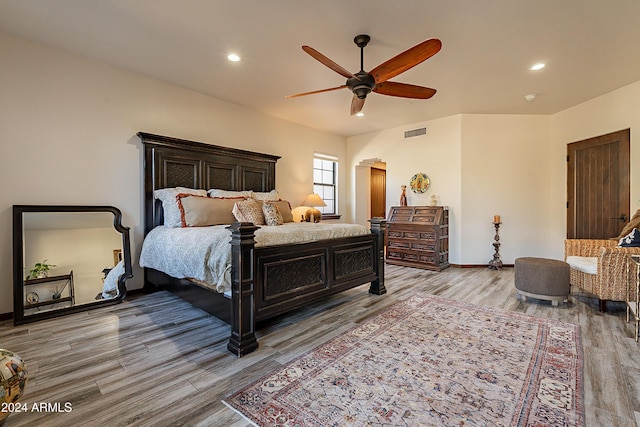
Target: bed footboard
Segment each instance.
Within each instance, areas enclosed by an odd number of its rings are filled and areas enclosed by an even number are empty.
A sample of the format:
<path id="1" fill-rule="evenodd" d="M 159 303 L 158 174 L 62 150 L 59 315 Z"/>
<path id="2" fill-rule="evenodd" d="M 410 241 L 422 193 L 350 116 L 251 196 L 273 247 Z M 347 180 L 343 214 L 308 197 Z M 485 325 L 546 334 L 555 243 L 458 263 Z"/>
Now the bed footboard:
<path id="1" fill-rule="evenodd" d="M 242 356 L 255 350 L 259 346 L 255 337 L 255 326 L 256 322 L 305 305 L 329 295 L 370 282 L 369 292 L 379 295 L 386 293 L 384 282 L 384 235 L 386 220 L 374 217 L 371 221 L 371 235 L 335 239 L 291 245 L 284 245 L 255 248 L 254 232 L 259 228 L 250 223 L 235 223 L 228 227 L 232 233 L 232 257 L 231 334 L 227 347 L 235 355 Z"/>

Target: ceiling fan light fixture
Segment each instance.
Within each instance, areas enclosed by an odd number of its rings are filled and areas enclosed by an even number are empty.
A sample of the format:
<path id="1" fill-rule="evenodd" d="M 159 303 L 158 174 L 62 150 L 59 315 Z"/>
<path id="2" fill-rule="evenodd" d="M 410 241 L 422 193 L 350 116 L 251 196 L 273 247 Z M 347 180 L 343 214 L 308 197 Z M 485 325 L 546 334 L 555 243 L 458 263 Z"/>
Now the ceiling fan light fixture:
<path id="1" fill-rule="evenodd" d="M 371 88 L 369 86 L 365 85 L 359 85 L 357 86 L 356 86 L 352 89 L 354 94 L 360 99 L 365 99 L 367 95 L 371 92 Z"/>

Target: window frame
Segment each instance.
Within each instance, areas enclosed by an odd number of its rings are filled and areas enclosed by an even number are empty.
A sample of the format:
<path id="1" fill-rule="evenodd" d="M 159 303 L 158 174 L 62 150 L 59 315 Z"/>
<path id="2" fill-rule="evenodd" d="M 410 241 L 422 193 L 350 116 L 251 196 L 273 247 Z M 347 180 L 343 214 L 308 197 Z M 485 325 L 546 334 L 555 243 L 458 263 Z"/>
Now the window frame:
<path id="1" fill-rule="evenodd" d="M 328 207 L 317 207 L 322 213 L 322 219 L 338 219 L 340 218 L 338 202 L 338 158 L 335 156 L 316 152 L 313 156 L 313 163 L 312 167 L 313 179 L 313 192 L 318 193 L 325 202 L 330 201 L 333 205 L 333 212 L 324 212 Z M 316 171 L 320 172 L 321 176 L 324 176 L 326 172 L 331 172 L 331 182 L 327 182 L 322 178 L 320 182 L 316 181 Z M 333 195 L 333 197 L 329 197 L 325 200 L 326 191 L 318 192 L 316 187 L 326 188 L 330 188 Z M 331 162 L 333 171 L 324 167 L 324 162 Z M 318 161 L 322 162 L 320 168 L 316 167 L 316 162 Z"/>

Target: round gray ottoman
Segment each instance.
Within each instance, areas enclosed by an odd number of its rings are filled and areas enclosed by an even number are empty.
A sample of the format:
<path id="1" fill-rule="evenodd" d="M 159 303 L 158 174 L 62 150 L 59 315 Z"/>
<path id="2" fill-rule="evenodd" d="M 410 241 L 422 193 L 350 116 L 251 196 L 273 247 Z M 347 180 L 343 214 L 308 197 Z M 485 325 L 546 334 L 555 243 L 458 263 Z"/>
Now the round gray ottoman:
<path id="1" fill-rule="evenodd" d="M 568 264 L 563 261 L 551 259 L 530 257 L 524 257 L 515 259 L 515 286 L 517 290 L 517 294 L 522 296 L 525 301 L 527 297 L 552 301 L 552 306 L 557 306 L 559 302 L 566 301 L 570 292 L 570 268 Z"/>

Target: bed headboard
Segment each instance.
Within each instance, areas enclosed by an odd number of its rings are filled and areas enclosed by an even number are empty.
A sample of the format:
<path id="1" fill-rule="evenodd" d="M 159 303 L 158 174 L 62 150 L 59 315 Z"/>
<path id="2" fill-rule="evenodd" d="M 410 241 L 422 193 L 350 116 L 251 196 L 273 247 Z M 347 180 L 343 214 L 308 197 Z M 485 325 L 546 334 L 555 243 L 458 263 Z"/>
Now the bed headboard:
<path id="1" fill-rule="evenodd" d="M 154 227 L 163 223 L 161 202 L 155 203 L 153 195 L 154 190 L 179 186 L 198 189 L 209 189 L 216 188 L 235 191 L 248 190 L 267 192 L 275 189 L 275 165 L 280 156 L 259 153 L 169 137 L 141 132 L 137 133 L 144 146 L 144 189 L 145 235 Z"/>

